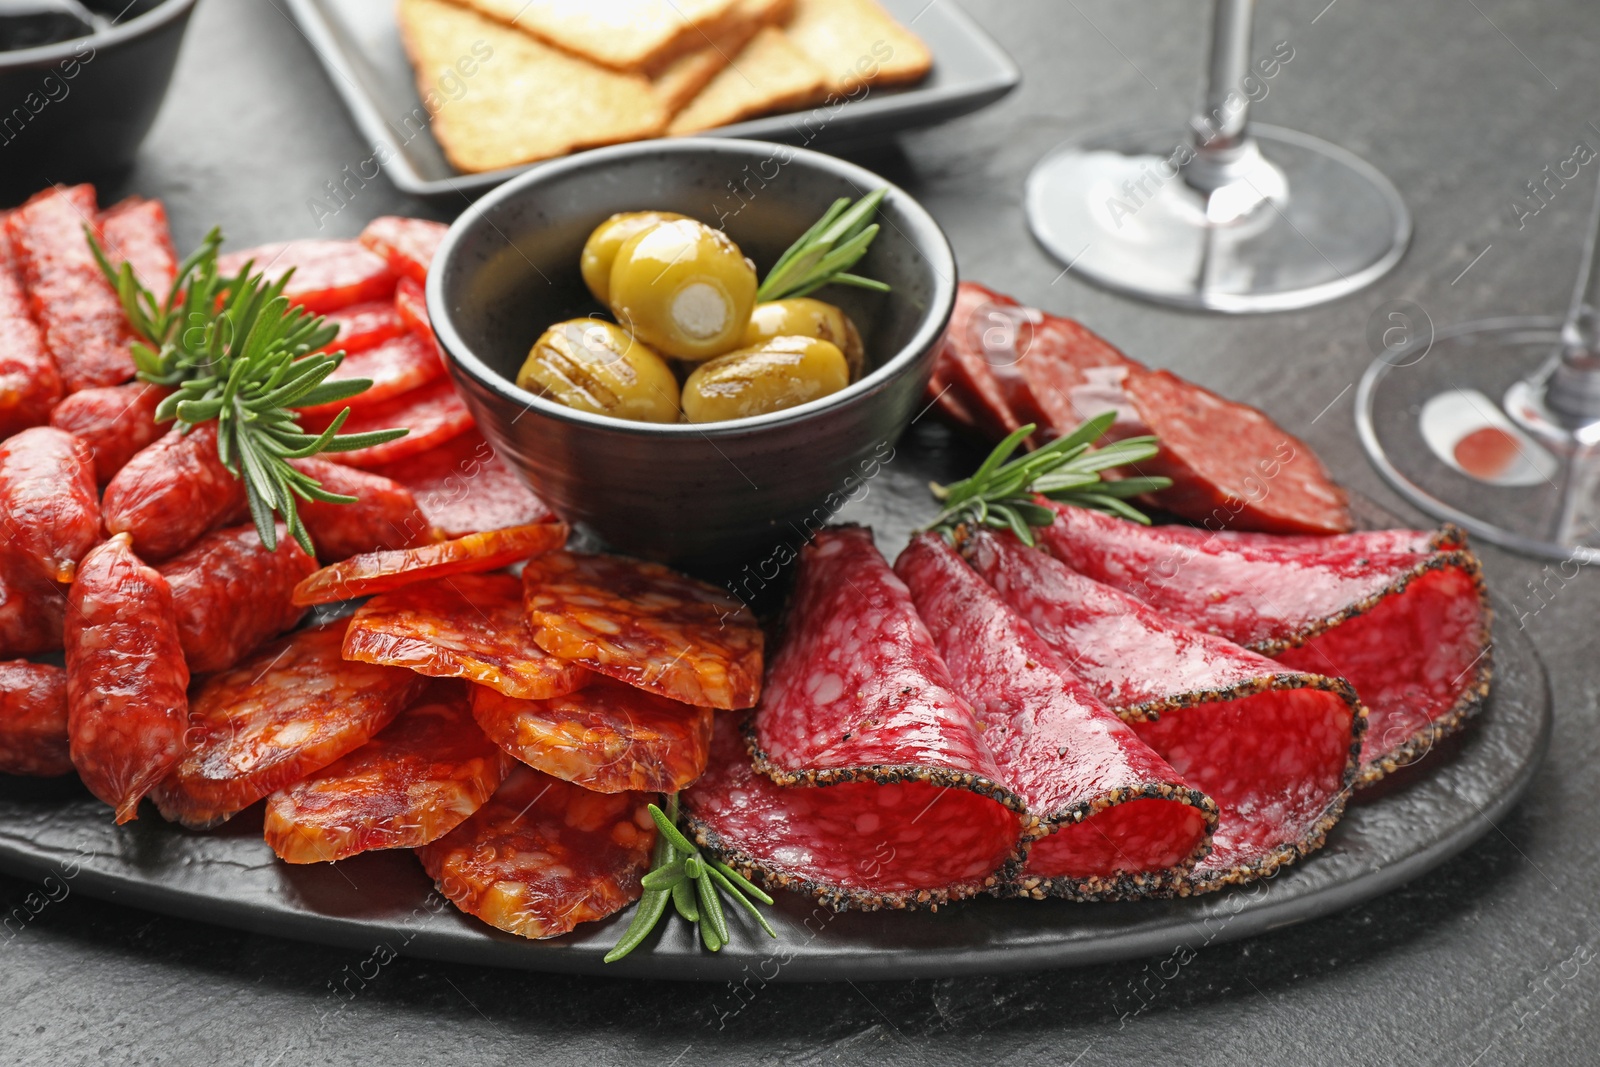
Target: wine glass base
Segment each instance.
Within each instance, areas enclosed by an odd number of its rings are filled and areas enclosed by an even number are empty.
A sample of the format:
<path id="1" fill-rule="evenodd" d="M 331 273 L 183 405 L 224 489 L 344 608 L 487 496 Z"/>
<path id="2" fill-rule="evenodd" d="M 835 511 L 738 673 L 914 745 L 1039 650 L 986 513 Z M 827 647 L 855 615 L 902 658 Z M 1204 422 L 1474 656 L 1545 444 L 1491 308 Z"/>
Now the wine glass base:
<path id="1" fill-rule="evenodd" d="M 1560 344 L 1561 320 L 1553 318 L 1504 318 L 1461 325 L 1380 355 L 1365 372 L 1356 395 L 1356 419 L 1359 438 L 1376 470 L 1404 497 L 1427 513 L 1460 526 L 1475 537 L 1521 553 L 1581 564 L 1600 563 L 1600 426 L 1564 424 L 1542 409 L 1539 381 L 1549 373 Z"/>
<path id="2" fill-rule="evenodd" d="M 1192 134 L 1175 129 L 1100 132 L 1064 143 L 1039 162 L 1026 183 L 1026 211 L 1032 231 L 1041 244 L 1074 273 L 1097 285 L 1136 298 L 1177 307 L 1235 313 L 1293 310 L 1337 299 L 1375 282 L 1400 260 L 1411 238 L 1411 218 L 1395 187 L 1377 170 L 1352 153 L 1312 136 L 1254 123 L 1249 130 L 1267 164 L 1229 188 L 1207 194 L 1191 186 L 1180 167 L 1192 150 Z"/>

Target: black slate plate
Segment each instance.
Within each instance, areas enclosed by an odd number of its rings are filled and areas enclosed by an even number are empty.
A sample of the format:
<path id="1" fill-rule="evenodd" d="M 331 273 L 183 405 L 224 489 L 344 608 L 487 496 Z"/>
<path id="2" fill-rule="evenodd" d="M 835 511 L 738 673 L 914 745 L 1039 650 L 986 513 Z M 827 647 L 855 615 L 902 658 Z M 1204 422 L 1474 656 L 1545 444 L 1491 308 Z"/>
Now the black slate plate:
<path id="1" fill-rule="evenodd" d="M 361 166 L 380 166 L 399 190 L 418 197 L 475 197 L 528 168 L 524 166 L 468 175 L 453 169 L 426 128 L 424 111 L 395 25 L 394 0 L 288 0 L 289 7 L 373 153 Z M 1020 82 L 1020 71 L 1002 49 L 950 0 L 882 0 L 885 8 L 924 39 L 934 57 L 933 72 L 921 83 L 900 90 L 875 90 L 858 100 L 808 111 L 766 117 L 709 131 L 706 135 L 750 138 L 816 147 L 866 141 L 903 130 L 938 124 L 980 109 L 1002 98 Z M 361 176 L 376 177 L 375 168 Z"/>

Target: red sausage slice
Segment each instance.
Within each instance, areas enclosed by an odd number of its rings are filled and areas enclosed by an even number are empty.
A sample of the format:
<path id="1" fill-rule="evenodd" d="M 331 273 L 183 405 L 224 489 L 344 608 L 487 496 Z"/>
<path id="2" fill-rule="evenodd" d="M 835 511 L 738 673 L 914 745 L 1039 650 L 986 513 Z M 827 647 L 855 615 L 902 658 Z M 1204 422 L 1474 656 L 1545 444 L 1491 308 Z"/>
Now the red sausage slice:
<path id="1" fill-rule="evenodd" d="M 128 533 L 140 555 L 157 561 L 187 548 L 210 530 L 244 517 L 247 508 L 243 481 L 225 466 L 217 453 L 217 424 L 211 421 L 194 427 L 188 434 L 170 432 L 135 455 L 108 483 L 101 501 L 105 527 L 111 534 Z"/>
<path id="2" fill-rule="evenodd" d="M 474 426 L 472 417 L 449 380 L 441 379 L 388 399 L 356 407 L 340 432 L 351 434 L 394 428 L 408 428 L 408 435 L 392 441 L 353 451 L 327 454 L 330 459 L 356 467 L 373 468 L 422 453 L 466 432 Z M 321 432 L 332 419 L 333 415 L 316 415 L 301 420 L 308 432 Z"/>
<path id="3" fill-rule="evenodd" d="M 265 245 L 220 256 L 218 260 L 219 273 L 226 275 L 239 272 L 249 259 L 253 273 L 264 274 L 269 281 L 275 281 L 292 268 L 295 272 L 283 293 L 288 299 L 315 313 L 325 313 L 367 302 L 392 298 L 396 278 L 387 262 L 355 241 L 318 239 L 302 239 Z"/>
<path id="4" fill-rule="evenodd" d="M 327 314 L 326 321 L 339 327 L 339 334 L 325 347 L 327 351 L 361 352 L 403 334 L 407 327 L 393 303 L 380 300 L 350 306 Z"/>
<path id="5" fill-rule="evenodd" d="M 301 410 L 308 419 L 335 416 L 348 405 L 354 412 L 419 388 L 444 375 L 444 368 L 433 340 L 406 331 L 373 346 L 350 352 L 327 380 L 331 382 L 366 379 L 373 383 L 363 392 L 348 399 Z"/>
<path id="6" fill-rule="evenodd" d="M 409 549 L 361 554 L 320 569 L 301 582 L 294 591 L 294 603 L 304 605 L 326 603 L 382 592 L 428 579 L 501 569 L 515 562 L 559 548 L 567 540 L 568 528 L 563 523 L 543 523 L 486 532 Z"/>
<path id="7" fill-rule="evenodd" d="M 297 510 L 322 561 L 332 563 L 362 553 L 415 547 L 434 541 L 434 530 L 408 488 L 380 475 L 315 457 L 290 461 L 295 468 L 318 479 L 324 491 L 358 498 L 354 503 L 335 504 L 311 500 L 297 501 Z"/>
<path id="8" fill-rule="evenodd" d="M 107 257 L 118 268 L 124 261 L 132 266 L 137 279 L 160 300 L 164 300 L 176 276 L 179 262 L 171 237 L 167 215 L 163 203 L 130 196 L 104 212 L 100 219 L 101 238 Z"/>
<path id="9" fill-rule="evenodd" d="M 382 216 L 369 222 L 358 238 L 360 243 L 385 258 L 395 273 L 420 283 L 425 280 L 429 267 L 439 245 L 448 229 L 447 225 L 429 220 L 392 216 Z"/>
<path id="10" fill-rule="evenodd" d="M 448 537 L 555 519 L 554 514 L 504 462 L 475 427 L 453 439 L 422 453 L 374 468 L 374 472 L 407 486 L 431 524 Z"/>

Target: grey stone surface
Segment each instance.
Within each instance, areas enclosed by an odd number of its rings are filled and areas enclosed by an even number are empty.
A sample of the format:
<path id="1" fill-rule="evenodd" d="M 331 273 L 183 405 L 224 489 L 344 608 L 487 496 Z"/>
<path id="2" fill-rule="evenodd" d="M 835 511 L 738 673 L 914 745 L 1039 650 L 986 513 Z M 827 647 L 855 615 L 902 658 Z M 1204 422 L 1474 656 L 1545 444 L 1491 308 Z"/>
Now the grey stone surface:
<path id="1" fill-rule="evenodd" d="M 1597 925 L 1600 848 L 1592 816 L 1600 796 L 1594 627 L 1600 580 L 1586 573 L 1537 602 L 1528 591 L 1542 565 L 1485 550 L 1491 585 L 1530 614 L 1524 620 L 1549 664 L 1558 712 L 1551 758 L 1523 804 L 1468 852 L 1412 886 L 1331 919 L 1206 951 L 1180 970 L 1139 963 L 1022 977 L 764 988 L 746 1004 L 723 988 L 559 978 L 400 960 L 374 967 L 365 956 L 166 919 L 69 894 L 0 944 L 0 1062 L 37 1064 L 566 1063 L 1056 1063 L 1574 1064 L 1592 1062 L 1600 1037 Z M 1417 241 L 1397 272 L 1363 294 L 1307 313 L 1238 320 L 1155 311 L 1078 285 L 1028 239 L 1018 204 L 1031 162 L 1070 132 L 1105 121 L 1182 116 L 1197 90 L 1206 18 L 1201 5 L 1170 0 L 986 0 L 969 8 L 1020 61 L 1026 84 L 994 110 L 860 159 L 906 184 L 950 231 L 964 275 L 1089 323 L 1137 356 L 1264 407 L 1321 451 L 1340 479 L 1405 514 L 1358 453 L 1351 425 L 1351 386 L 1366 363 L 1365 320 L 1385 300 L 1413 299 L 1441 325 L 1490 314 L 1557 313 L 1565 302 L 1588 201 L 1576 184 L 1520 229 L 1510 207 L 1522 184 L 1584 140 L 1600 146 L 1600 41 L 1592 5 L 1575 0 L 1334 0 L 1263 3 L 1257 48 L 1287 39 L 1297 51 L 1256 114 L 1331 139 L 1364 155 L 1394 179 L 1416 213 Z M 238 243 L 318 232 L 306 201 L 343 167 L 368 156 L 281 0 L 209 0 L 199 9 L 170 100 L 134 172 L 106 192 L 166 197 L 183 247 L 220 221 Z M 421 211 L 378 179 L 321 232 L 350 235 L 376 213 Z M 31 887 L 0 877 L 0 911 L 18 905 Z"/>

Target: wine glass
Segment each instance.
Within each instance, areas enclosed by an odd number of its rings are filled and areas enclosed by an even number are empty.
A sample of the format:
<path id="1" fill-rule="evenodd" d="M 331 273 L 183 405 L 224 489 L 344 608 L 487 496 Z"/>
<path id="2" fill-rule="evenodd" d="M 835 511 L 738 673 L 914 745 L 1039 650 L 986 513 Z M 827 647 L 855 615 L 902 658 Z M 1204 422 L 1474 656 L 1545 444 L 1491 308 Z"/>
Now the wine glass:
<path id="1" fill-rule="evenodd" d="M 1410 215 L 1394 186 L 1376 169 L 1348 151 L 1308 135 L 1248 121 L 1250 98 L 1284 61 L 1276 53 L 1250 59 L 1254 0 L 1216 0 L 1207 91 L 1188 129 L 1121 129 L 1092 133 L 1068 141 L 1040 160 L 1026 183 L 1026 211 L 1035 237 L 1056 257 L 1091 282 L 1135 298 L 1186 308 L 1238 313 L 1290 310 L 1333 300 L 1370 285 L 1400 261 L 1411 236 Z"/>

